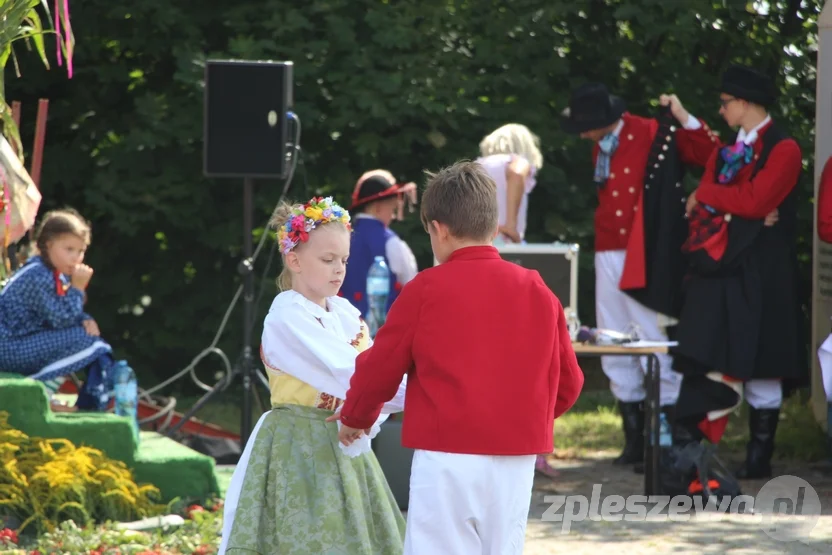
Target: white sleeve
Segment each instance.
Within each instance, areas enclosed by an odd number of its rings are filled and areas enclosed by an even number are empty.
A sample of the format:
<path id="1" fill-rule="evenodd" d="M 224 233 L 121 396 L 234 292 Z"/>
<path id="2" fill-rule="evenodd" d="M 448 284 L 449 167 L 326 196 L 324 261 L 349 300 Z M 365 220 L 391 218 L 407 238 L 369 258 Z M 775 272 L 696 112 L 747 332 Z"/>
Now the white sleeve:
<path id="1" fill-rule="evenodd" d="M 684 129 L 689 130 L 696 130 L 703 126 L 700 121 L 690 113 L 688 119 L 683 125 Z"/>
<path id="2" fill-rule="evenodd" d="M 267 366 L 293 376 L 321 391 L 341 399 L 345 398 L 351 376 L 354 372 L 355 361 L 358 351 L 327 328 L 300 305 L 290 304 L 268 314 L 265 319 L 262 337 L 262 345 L 264 362 Z"/>
<path id="3" fill-rule="evenodd" d="M 344 400 L 355 366 L 355 359 L 360 352 L 326 327 L 300 305 L 290 304 L 269 313 L 265 319 L 262 340 L 263 359 L 268 368 L 284 372 L 303 381 L 316 389 Z M 383 406 L 382 412 L 368 435 L 364 435 L 350 446 L 338 445 L 342 451 L 351 458 L 371 450 L 371 440 L 379 433 L 381 424 L 393 413 L 403 411 L 406 380 L 405 376 L 394 398 Z M 338 421 L 339 430 L 342 424 Z"/>
<path id="4" fill-rule="evenodd" d="M 418 266 L 414 255 L 408 245 L 400 237 L 394 236 L 385 243 L 385 252 L 386 256 L 389 261 L 391 270 L 396 276 L 399 282 L 404 285 L 415 277 L 418 272 Z"/>

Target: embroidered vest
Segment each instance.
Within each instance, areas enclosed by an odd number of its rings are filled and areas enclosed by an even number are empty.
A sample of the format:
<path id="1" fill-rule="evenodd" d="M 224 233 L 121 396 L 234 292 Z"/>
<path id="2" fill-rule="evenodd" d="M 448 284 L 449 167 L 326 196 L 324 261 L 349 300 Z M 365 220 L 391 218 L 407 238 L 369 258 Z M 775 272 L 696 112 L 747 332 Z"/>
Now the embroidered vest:
<path id="1" fill-rule="evenodd" d="M 385 226 L 381 221 L 370 218 L 355 218 L 353 222 L 353 235 L 351 240 L 350 255 L 345 278 L 338 296 L 344 297 L 365 316 L 368 310 L 368 304 L 366 298 L 366 281 L 369 270 L 376 256 L 383 256 L 389 267 L 390 263 L 386 256 L 385 248 L 387 241 L 397 236 L 394 232 Z M 402 285 L 398 283 L 396 275 L 390 270 L 390 293 L 387 304 L 387 311 L 398 295 Z"/>

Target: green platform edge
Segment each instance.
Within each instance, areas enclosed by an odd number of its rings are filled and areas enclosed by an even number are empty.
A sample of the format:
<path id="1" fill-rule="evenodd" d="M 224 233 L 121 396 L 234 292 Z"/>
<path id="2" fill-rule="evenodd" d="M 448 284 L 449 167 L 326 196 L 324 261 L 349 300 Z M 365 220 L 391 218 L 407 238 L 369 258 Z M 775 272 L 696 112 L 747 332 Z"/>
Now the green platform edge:
<path id="1" fill-rule="evenodd" d="M 221 494 L 214 460 L 156 432 L 141 432 L 138 447 L 132 434 L 129 419 L 108 413 L 54 413 L 50 410 L 47 389 L 38 381 L 0 372 L 0 411 L 9 412 L 9 425 L 33 437 L 67 439 L 77 446 L 89 446 L 100 450 L 112 459 L 122 461 L 131 469 L 138 484 L 153 484 L 158 488 L 165 503 L 177 498 L 185 500 L 203 500 Z"/>

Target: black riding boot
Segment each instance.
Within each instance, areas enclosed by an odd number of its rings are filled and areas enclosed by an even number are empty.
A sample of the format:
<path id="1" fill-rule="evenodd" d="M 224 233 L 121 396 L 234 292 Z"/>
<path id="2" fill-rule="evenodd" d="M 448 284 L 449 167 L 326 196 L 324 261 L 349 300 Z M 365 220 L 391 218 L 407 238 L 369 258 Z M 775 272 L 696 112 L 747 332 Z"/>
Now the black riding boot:
<path id="1" fill-rule="evenodd" d="M 779 419 L 780 409 L 756 409 L 750 406 L 749 425 L 750 437 L 747 447 L 746 461 L 736 474 L 738 479 L 758 479 L 771 477 L 772 471 L 770 462 L 773 454 L 775 435 Z"/>
<path id="2" fill-rule="evenodd" d="M 623 429 L 625 437 L 625 446 L 620 456 L 613 460 L 613 464 L 620 465 L 632 464 L 643 461 L 644 451 L 644 417 L 643 404 L 639 402 L 630 403 L 618 402 L 619 408 L 622 418 Z"/>

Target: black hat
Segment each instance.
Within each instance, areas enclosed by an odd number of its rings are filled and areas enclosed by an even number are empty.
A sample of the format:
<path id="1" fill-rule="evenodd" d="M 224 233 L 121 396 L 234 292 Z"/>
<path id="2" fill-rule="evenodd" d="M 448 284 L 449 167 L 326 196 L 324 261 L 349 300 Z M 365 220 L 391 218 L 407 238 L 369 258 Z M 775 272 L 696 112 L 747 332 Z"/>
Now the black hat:
<path id="1" fill-rule="evenodd" d="M 766 75 L 747 66 L 733 64 L 727 68 L 722 77 L 721 92 L 728 94 L 740 99 L 767 107 L 774 103 L 777 95 L 774 81 Z"/>
<path id="2" fill-rule="evenodd" d="M 625 102 L 620 98 L 609 93 L 605 85 L 598 83 L 588 83 L 580 86 L 572 92 L 569 105 L 562 113 L 561 122 L 564 129 L 570 133 L 578 133 L 608 127 L 617 121 L 625 111 L 626 107 Z"/>
<path id="3" fill-rule="evenodd" d="M 357 182 L 352 195 L 352 204 L 348 210 L 352 210 L 360 206 L 365 205 L 378 200 L 402 194 L 408 194 L 412 196 L 416 189 L 415 183 L 401 184 L 397 184 L 394 177 L 388 171 L 379 169 L 366 172 Z"/>

